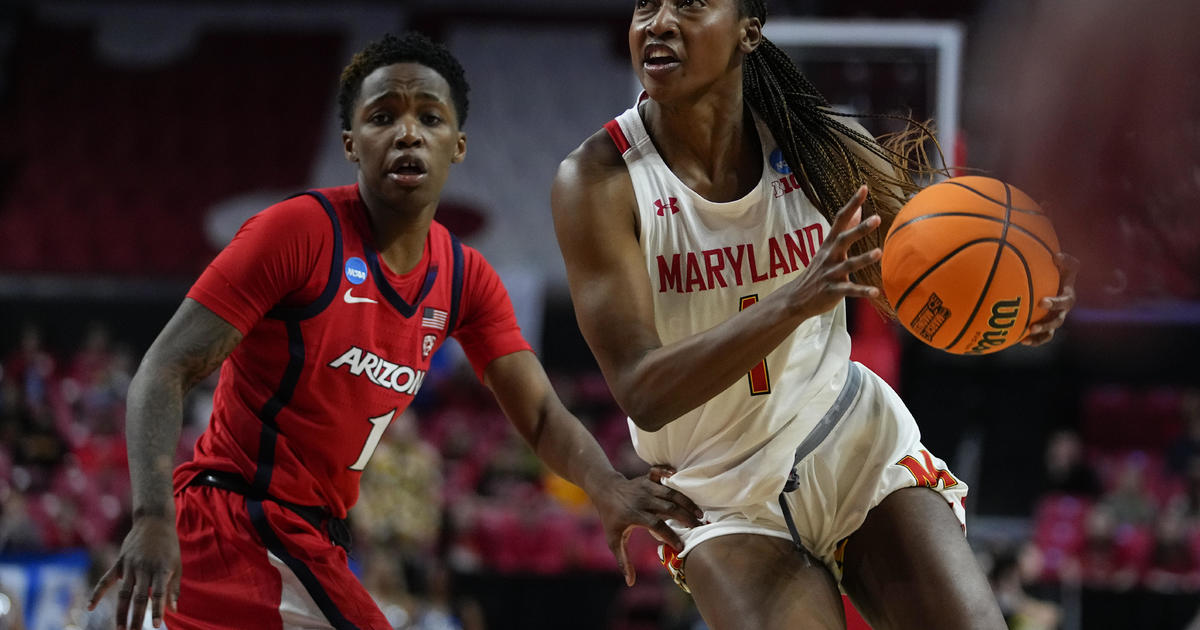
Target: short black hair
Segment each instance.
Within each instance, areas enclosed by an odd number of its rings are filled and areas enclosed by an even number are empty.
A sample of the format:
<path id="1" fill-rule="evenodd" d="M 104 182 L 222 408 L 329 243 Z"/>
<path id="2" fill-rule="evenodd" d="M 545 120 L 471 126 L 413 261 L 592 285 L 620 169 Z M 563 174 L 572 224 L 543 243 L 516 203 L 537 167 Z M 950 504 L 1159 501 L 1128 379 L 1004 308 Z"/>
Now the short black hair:
<path id="1" fill-rule="evenodd" d="M 469 87 L 461 64 L 447 48 L 418 32 L 408 32 L 397 37 L 389 34 L 377 41 L 372 42 L 354 55 L 341 74 L 338 97 L 340 117 L 343 130 L 350 130 L 352 114 L 364 79 L 378 68 L 394 64 L 410 62 L 423 65 L 439 73 L 449 84 L 460 128 L 465 124 L 469 105 L 468 95 Z"/>
<path id="2" fill-rule="evenodd" d="M 767 14 L 766 0 L 740 0 L 738 4 L 740 17 L 753 17 L 758 18 L 761 22 L 765 23 Z"/>

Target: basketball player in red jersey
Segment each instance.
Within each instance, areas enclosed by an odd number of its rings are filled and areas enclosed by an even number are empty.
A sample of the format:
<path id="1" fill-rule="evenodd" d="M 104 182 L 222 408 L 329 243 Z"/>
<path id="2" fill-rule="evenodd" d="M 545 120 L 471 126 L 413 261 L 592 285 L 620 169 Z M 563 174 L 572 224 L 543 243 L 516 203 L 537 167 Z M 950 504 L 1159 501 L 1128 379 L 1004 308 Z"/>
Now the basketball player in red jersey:
<path id="1" fill-rule="evenodd" d="M 706 512 L 703 526 L 671 522 L 686 546 L 664 552 L 664 562 L 713 630 L 845 627 L 839 586 L 875 628 L 1004 628 L 1004 619 L 964 537 L 966 485 L 921 444 L 916 422 L 895 393 L 865 366 L 850 361 L 844 298 L 863 297 L 879 302 L 879 243 L 896 211 L 932 167 L 908 161 L 898 145 L 880 146 L 862 127 L 837 115 L 785 54 L 761 36 L 767 10 L 763 0 L 637 0 L 628 36 L 634 69 L 645 91 L 644 98 L 585 141 L 561 165 L 552 194 L 554 217 L 578 321 L 617 400 L 629 414 L 634 445 L 643 460 L 673 470 L 662 482 L 689 495 Z M 1050 314 L 1031 328 L 1027 344 L 1047 342 L 1074 303 L 1074 270 L 1062 255 L 1062 284 L 1058 296 L 1041 296 Z"/>
<path id="2" fill-rule="evenodd" d="M 342 75 L 339 97 L 346 157 L 358 166 L 358 184 L 309 192 L 276 204 L 250 219 L 202 275 L 145 356 L 129 391 L 128 441 L 133 492 L 133 525 L 116 562 L 95 587 L 92 605 L 120 580 L 117 626 L 140 627 L 148 602 L 156 627 L 165 619 L 172 630 L 227 628 L 390 628 L 382 613 L 348 569 L 344 519 L 357 498 L 359 479 L 389 422 L 405 409 L 419 390 L 434 351 L 452 334 L 513 424 L 550 467 L 585 490 L 596 504 L 628 583 L 634 580 L 623 543 L 632 527 L 643 526 L 676 545 L 680 542 L 663 518 L 696 522 L 696 506 L 681 494 L 645 479 L 627 480 L 613 469 L 588 431 L 564 408 L 519 330 L 510 301 L 498 276 L 478 252 L 463 245 L 433 218 L 450 167 L 466 156 L 467 85 L 460 65 L 448 51 L 419 34 L 376 41 L 355 56 Z M 194 460 L 171 471 L 184 393 L 218 366 L 222 366 L 210 425 L 196 444 Z"/>

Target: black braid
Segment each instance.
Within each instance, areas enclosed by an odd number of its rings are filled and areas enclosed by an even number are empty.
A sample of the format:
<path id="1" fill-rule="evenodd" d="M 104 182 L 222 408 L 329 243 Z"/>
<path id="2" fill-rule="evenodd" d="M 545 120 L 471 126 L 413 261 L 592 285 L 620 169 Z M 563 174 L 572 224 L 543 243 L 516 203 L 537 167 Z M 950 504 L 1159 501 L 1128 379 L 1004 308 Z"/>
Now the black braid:
<path id="1" fill-rule="evenodd" d="M 893 116 L 870 116 L 903 120 L 910 125 L 905 131 L 877 140 L 847 125 L 837 118 L 854 116 L 832 110 L 827 100 L 799 70 L 786 52 L 764 38 L 756 50 L 747 56 L 743 64 L 743 91 L 745 101 L 765 122 L 809 198 L 829 221 L 862 184 L 868 184 L 869 194 L 863 209 L 863 218 L 878 213 L 883 221 L 878 229 L 852 246 L 852 255 L 880 247 L 897 211 L 930 177 L 944 170 L 932 167 L 924 149 L 927 140 L 936 141 L 929 127 L 905 117 Z M 855 274 L 855 281 L 881 287 L 880 267 L 875 264 Z M 765 19 L 764 0 L 744 0 L 741 13 Z M 892 167 L 882 169 L 849 149 L 847 142 L 854 142 Z M 891 314 L 891 308 L 882 297 L 875 304 L 881 311 Z"/>

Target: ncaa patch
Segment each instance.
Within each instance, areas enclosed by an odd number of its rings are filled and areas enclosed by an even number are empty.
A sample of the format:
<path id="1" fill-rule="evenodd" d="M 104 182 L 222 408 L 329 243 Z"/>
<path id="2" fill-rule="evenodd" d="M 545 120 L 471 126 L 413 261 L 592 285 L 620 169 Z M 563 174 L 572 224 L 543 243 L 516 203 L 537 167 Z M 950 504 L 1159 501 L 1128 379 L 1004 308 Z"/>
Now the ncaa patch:
<path id="1" fill-rule="evenodd" d="M 792 170 L 783 156 L 781 149 L 777 148 L 769 154 L 769 161 L 773 169 L 777 172 L 783 175 L 791 174 Z"/>
<path id="2" fill-rule="evenodd" d="M 365 261 L 358 257 L 352 257 L 345 261 L 344 270 L 345 277 L 351 284 L 358 285 L 366 281 L 368 274 L 368 270 Z"/>

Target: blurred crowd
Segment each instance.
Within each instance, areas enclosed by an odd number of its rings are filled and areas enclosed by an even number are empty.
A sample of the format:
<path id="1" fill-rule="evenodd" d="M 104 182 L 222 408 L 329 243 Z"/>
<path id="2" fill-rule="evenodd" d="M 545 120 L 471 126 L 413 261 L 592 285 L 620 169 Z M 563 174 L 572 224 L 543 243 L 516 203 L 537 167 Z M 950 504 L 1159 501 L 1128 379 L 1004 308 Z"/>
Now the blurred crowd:
<path id="1" fill-rule="evenodd" d="M 986 555 L 992 584 L 1012 629 L 1039 630 L 1064 627 L 1064 608 L 1073 607 L 1076 615 L 1072 628 L 1200 628 L 1200 465 L 1200 390 L 1160 388 L 1150 391 L 1111 386 L 1089 396 L 1086 413 L 1103 425 L 1112 420 L 1142 435 L 1140 447 L 1122 446 L 1118 429 L 1106 429 L 1105 439 L 1090 440 L 1073 429 L 1055 432 L 1047 442 L 1041 490 L 1033 513 L 1029 540 Z"/>

